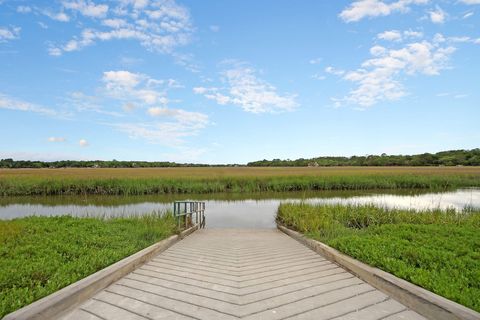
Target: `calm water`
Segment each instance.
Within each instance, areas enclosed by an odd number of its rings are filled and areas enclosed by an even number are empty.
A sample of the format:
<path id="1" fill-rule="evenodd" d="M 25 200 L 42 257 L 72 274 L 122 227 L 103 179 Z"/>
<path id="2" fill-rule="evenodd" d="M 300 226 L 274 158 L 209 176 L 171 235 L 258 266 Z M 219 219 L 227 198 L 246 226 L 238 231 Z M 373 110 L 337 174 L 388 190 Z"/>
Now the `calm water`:
<path id="1" fill-rule="evenodd" d="M 232 227 L 237 228 L 275 228 L 275 216 L 279 204 L 283 202 L 297 202 L 304 201 L 308 203 L 351 204 L 372 204 L 392 208 L 417 209 L 417 210 L 438 208 L 443 209 L 451 208 L 461 211 L 465 206 L 480 208 L 480 189 L 462 189 L 448 192 L 427 193 L 420 191 L 386 192 L 365 191 L 361 192 L 343 191 L 329 191 L 300 193 L 230 194 L 157 196 L 137 196 L 131 197 L 109 196 L 83 196 L 29 197 L 0 197 L 0 219 L 8 219 L 33 215 L 63 215 L 67 214 L 77 216 L 103 216 L 140 215 L 157 211 L 161 212 L 172 208 L 172 202 L 176 200 L 201 200 L 206 202 L 206 215 L 207 227 L 212 228 Z"/>

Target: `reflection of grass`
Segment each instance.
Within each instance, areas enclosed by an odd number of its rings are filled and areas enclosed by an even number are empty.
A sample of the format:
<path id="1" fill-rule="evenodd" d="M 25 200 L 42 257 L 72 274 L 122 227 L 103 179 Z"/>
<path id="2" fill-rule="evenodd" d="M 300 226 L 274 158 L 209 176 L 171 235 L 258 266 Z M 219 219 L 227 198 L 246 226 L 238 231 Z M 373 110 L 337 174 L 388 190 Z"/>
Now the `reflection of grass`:
<path id="1" fill-rule="evenodd" d="M 170 215 L 153 215 L 148 216 L 116 218 L 107 220 L 90 218 L 75 218 L 67 216 L 57 217 L 32 217 L 0 222 L 0 317 L 21 307 L 58 290 L 107 266 L 152 244 L 173 234 L 176 230 L 175 219 Z"/>
<path id="2" fill-rule="evenodd" d="M 218 193 L 223 192 L 235 193 L 262 192 L 283 192 L 317 190 L 358 190 L 381 189 L 434 189 L 454 187 L 480 186 L 480 168 L 350 168 L 196 168 L 130 169 L 86 169 L 0 170 L 0 195 L 74 195 L 87 194 L 110 195 L 124 195 Z"/>
<path id="3" fill-rule="evenodd" d="M 480 312 L 480 211 L 471 209 L 467 212 L 443 211 L 438 210 L 418 212 L 402 210 L 391 210 L 368 206 L 314 205 L 298 204 L 282 204 L 278 212 L 278 219 L 283 223 L 313 238 L 323 242 L 349 255 L 373 266 L 377 267 Z"/>
<path id="4" fill-rule="evenodd" d="M 297 199 L 302 200 L 310 198 L 320 198 L 324 199 L 333 198 L 347 198 L 357 196 L 363 196 L 383 194 L 400 195 L 418 195 L 436 192 L 444 192 L 445 190 L 412 189 L 378 190 L 333 190 L 315 191 L 281 192 L 234 193 L 230 192 L 201 194 L 184 194 L 126 195 L 122 196 L 110 195 L 74 195 L 52 196 L 14 196 L 0 197 L 0 207 L 15 204 L 36 204 L 46 206 L 73 205 L 120 206 L 147 202 L 156 203 L 170 204 L 175 201 L 179 201 L 194 200 L 198 201 L 205 200 L 228 201 L 258 200 L 275 199 L 281 200 L 290 199 Z"/>

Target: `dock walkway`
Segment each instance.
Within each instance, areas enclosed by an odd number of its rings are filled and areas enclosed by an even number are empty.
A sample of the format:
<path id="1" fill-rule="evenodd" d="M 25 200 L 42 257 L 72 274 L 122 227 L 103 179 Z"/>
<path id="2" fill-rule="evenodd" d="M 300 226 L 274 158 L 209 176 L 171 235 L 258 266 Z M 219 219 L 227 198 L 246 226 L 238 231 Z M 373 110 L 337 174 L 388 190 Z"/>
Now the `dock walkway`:
<path id="1" fill-rule="evenodd" d="M 152 260 L 102 291 L 67 315 L 62 319 L 120 319 L 124 320 L 165 319 L 314 319 L 380 319 L 391 320 L 404 319 L 415 320 L 424 318 L 378 290 L 279 231 L 273 230 L 204 229 L 199 230 L 160 254 Z"/>

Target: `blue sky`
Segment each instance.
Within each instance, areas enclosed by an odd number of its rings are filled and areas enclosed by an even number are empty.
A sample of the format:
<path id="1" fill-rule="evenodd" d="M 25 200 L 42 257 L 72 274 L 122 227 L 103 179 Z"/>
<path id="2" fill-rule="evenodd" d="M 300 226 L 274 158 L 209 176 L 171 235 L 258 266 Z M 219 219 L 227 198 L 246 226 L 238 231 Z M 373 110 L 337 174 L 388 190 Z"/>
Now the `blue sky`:
<path id="1" fill-rule="evenodd" d="M 325 155 L 407 154 L 480 147 L 480 122 L 480 0 L 415 0 L 301 1 L 273 0 L 191 1 L 133 0 L 106 1 L 94 0 L 37 1 L 0 0 L 0 158 L 51 160 L 68 159 L 139 160 L 214 163 L 244 163 L 259 159 L 311 157 Z"/>

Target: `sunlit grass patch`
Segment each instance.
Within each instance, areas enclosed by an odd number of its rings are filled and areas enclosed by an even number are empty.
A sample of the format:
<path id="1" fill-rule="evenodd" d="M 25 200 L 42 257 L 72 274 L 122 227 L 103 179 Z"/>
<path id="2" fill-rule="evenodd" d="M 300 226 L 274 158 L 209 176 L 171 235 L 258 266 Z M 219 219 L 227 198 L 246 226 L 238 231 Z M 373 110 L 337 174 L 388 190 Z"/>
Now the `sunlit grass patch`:
<path id="1" fill-rule="evenodd" d="M 0 222 L 0 318 L 4 315 L 56 291 L 138 251 L 175 233 L 176 229 L 175 219 L 169 214 L 153 214 L 139 217 L 127 217 L 107 219 L 91 218 L 75 218 L 70 216 L 52 217 L 31 217 Z"/>

